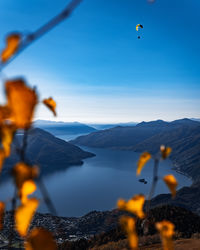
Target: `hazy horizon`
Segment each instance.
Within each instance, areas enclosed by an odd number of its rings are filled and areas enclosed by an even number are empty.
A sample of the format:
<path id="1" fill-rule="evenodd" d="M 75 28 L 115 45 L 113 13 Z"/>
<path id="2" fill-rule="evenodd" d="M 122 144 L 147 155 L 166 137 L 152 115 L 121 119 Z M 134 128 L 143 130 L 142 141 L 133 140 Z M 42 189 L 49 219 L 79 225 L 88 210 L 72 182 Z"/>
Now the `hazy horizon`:
<path id="1" fill-rule="evenodd" d="M 49 119 L 51 120 L 45 119 L 37 119 L 39 118 L 34 119 L 34 122 L 39 121 L 56 122 L 71 123 L 75 123 L 92 124 L 90 125 L 95 124 L 103 124 L 101 125 L 111 124 L 130 123 L 135 123 L 148 122 L 160 120 L 167 122 L 171 122 L 177 120 L 188 119 L 196 121 L 200 121 L 200 118 L 193 118 L 183 117 L 178 119 L 172 120 L 166 120 L 158 118 L 158 119 L 153 120 L 149 120 L 133 121 L 129 120 L 127 121 L 121 122 L 123 121 L 108 122 L 104 121 L 100 122 L 92 121 L 94 122 L 82 121 L 84 122 L 77 120 L 79 121 L 73 120 L 75 121 L 68 121 L 56 119 Z"/>

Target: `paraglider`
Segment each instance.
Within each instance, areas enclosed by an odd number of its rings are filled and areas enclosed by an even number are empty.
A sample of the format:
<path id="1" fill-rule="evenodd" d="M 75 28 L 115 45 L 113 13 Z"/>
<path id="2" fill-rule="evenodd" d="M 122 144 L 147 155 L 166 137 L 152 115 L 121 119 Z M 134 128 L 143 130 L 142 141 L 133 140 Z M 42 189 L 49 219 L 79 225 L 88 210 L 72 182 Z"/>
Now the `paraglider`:
<path id="1" fill-rule="evenodd" d="M 140 29 L 143 29 L 143 25 L 139 24 L 136 25 L 136 29 L 137 33 Z M 139 34 L 138 37 L 139 40 L 141 38 Z"/>

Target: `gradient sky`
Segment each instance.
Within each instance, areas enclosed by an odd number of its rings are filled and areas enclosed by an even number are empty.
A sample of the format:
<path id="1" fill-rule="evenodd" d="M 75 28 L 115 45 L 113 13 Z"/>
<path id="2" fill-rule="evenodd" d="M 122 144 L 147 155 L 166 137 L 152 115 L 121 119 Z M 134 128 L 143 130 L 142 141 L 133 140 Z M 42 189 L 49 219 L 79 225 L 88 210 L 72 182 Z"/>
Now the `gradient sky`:
<path id="1" fill-rule="evenodd" d="M 53 96 L 58 105 L 58 117 L 54 119 L 51 113 L 42 105 L 38 108 L 36 117 L 42 119 L 69 121 L 92 122 L 112 122 L 145 121 L 158 119 L 171 120 L 187 117 L 200 117 L 200 19 L 200 0 L 158 0 L 153 4 L 148 4 L 146 0 L 83 0 L 82 4 L 77 8 L 70 18 L 62 23 L 28 48 L 7 67 L 0 76 L 2 86 L 2 80 L 6 77 L 24 76 L 31 86 L 37 86 L 41 98 Z M 13 31 L 19 31 L 25 34 L 35 30 L 42 24 L 62 10 L 69 1 L 59 0 L 0 0 L 0 48 L 4 48 L 4 40 L 7 33 Z M 137 33 L 134 26 L 139 23 L 143 24 L 144 28 L 141 33 L 141 40 L 137 39 Z M 2 102 L 4 97 L 0 96 Z"/>

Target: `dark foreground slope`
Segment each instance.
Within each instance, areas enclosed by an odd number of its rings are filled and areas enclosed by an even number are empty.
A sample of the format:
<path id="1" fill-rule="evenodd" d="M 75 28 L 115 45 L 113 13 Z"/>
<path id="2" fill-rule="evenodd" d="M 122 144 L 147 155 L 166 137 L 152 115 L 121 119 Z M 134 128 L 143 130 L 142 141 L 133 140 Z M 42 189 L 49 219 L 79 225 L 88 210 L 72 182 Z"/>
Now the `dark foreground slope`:
<path id="1" fill-rule="evenodd" d="M 48 173 L 59 169 L 63 169 L 68 167 L 72 165 L 81 165 L 83 159 L 94 156 L 94 154 L 84 151 L 78 147 L 62 140 L 41 129 L 33 129 L 29 131 L 28 138 L 27 148 L 25 154 L 25 159 L 28 163 L 33 164 L 38 164 L 41 168 L 41 173 Z M 2 175 L 4 176 L 9 173 L 11 168 L 14 164 L 20 160 L 19 155 L 19 149 L 22 143 L 22 135 L 16 135 L 16 136 L 12 145 L 12 152 L 10 157 L 6 161 L 3 168 Z"/>
<path id="2" fill-rule="evenodd" d="M 127 238 L 119 225 L 119 218 L 126 213 L 116 209 L 111 211 L 100 212 L 94 211 L 78 218 L 72 217 L 59 217 L 48 214 L 44 214 L 36 213 L 31 224 L 31 229 L 35 227 L 42 227 L 52 232 L 60 248 L 58 249 L 77 249 L 82 250 L 91 249 L 96 246 L 100 246 L 111 241 L 116 241 Z M 148 231 L 145 227 L 145 235 L 149 236 L 157 234 L 154 224 L 158 221 L 164 220 L 168 220 L 174 223 L 176 234 L 180 237 L 190 238 L 195 233 L 200 233 L 200 217 L 197 215 L 183 208 L 172 206 L 160 206 L 151 210 L 147 218 L 148 222 Z M 13 221 L 11 212 L 6 212 L 5 216 L 3 229 L 1 232 L 1 240 L 3 239 L 8 245 L 8 238 L 10 233 L 10 229 Z M 142 220 L 137 220 L 137 232 L 141 238 L 144 234 L 144 228 Z M 13 235 L 13 241 L 15 245 L 20 242 L 19 236 L 15 233 Z"/>
<path id="3" fill-rule="evenodd" d="M 159 151 L 160 145 L 164 144 L 171 147 L 173 151 L 170 157 L 173 162 L 175 167 L 182 172 L 187 174 L 195 180 L 199 179 L 200 175 L 200 123 L 198 122 L 187 119 L 184 119 L 171 122 L 165 122 L 160 120 L 152 122 L 143 122 L 133 127 L 118 127 L 102 131 L 95 132 L 88 135 L 79 137 L 72 141 L 71 142 L 75 144 L 93 147 L 114 147 L 136 151 L 141 152 L 148 151 L 154 154 Z"/>

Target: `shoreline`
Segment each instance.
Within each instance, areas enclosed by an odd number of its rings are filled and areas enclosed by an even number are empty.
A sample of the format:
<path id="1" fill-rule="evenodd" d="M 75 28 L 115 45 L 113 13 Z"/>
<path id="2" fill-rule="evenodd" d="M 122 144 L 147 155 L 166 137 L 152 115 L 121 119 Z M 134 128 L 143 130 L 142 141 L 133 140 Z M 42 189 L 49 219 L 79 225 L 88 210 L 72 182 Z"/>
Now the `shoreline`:
<path id="1" fill-rule="evenodd" d="M 171 159 L 170 160 L 172 161 L 173 167 L 171 169 L 184 176 L 186 176 L 190 181 L 191 179 L 192 184 L 191 185 L 195 182 L 194 181 L 192 177 L 186 173 L 181 171 L 180 169 L 180 165 L 179 167 L 178 164 L 173 162 Z"/>

